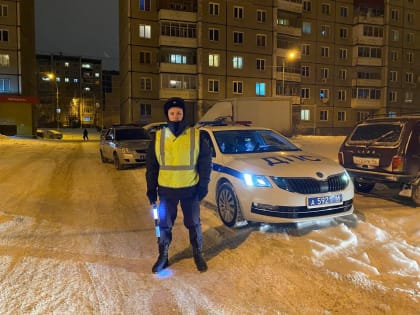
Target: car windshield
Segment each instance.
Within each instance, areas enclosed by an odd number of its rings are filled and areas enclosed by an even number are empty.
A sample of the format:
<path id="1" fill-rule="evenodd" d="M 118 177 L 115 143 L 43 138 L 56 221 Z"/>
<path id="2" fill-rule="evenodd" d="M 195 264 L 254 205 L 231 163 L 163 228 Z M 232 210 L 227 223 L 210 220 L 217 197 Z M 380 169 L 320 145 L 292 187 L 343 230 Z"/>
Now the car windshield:
<path id="1" fill-rule="evenodd" d="M 130 129 L 126 128 L 128 129 L 117 129 L 115 130 L 116 136 L 116 140 L 122 141 L 123 140 L 137 140 L 150 139 L 150 137 L 148 133 L 142 128 L 136 128 Z"/>
<path id="2" fill-rule="evenodd" d="M 249 153 L 264 152 L 287 151 L 299 151 L 300 149 L 283 136 L 270 130 L 227 130 L 223 131 L 215 131 L 214 134 L 219 149 L 222 153 L 229 154 L 236 154 Z"/>
<path id="3" fill-rule="evenodd" d="M 392 145 L 399 141 L 403 124 L 397 123 L 371 123 L 369 124 L 362 124 L 357 127 L 349 138 L 348 143 L 361 143 L 369 145 L 378 144 L 388 144 Z"/>

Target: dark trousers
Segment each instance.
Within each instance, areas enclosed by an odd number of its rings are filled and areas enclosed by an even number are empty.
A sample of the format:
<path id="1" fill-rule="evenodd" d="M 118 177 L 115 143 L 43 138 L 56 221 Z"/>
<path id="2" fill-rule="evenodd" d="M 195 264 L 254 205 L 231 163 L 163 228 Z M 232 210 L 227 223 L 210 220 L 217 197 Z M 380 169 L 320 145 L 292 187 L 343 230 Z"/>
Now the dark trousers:
<path id="1" fill-rule="evenodd" d="M 159 195 L 160 202 L 159 207 L 159 217 L 160 237 L 159 244 L 169 244 L 172 240 L 172 229 L 177 217 L 177 208 L 179 203 L 180 203 L 184 218 L 184 225 L 189 231 L 189 236 L 191 245 L 196 248 L 202 248 L 202 234 L 200 218 L 200 203 L 196 194 L 186 196 L 182 196 L 182 194 L 177 194 L 175 190 L 173 194 Z"/>

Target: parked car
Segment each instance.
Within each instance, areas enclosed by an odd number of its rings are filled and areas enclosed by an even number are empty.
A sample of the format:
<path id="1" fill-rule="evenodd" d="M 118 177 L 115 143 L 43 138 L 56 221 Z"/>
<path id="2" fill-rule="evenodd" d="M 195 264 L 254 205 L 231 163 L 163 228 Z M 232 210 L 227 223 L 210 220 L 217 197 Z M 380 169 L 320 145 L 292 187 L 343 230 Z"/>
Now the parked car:
<path id="1" fill-rule="evenodd" d="M 377 118 L 366 120 L 357 124 L 341 145 L 338 156 L 340 164 L 346 168 L 354 183 L 356 191 L 367 193 L 373 189 L 376 183 L 382 183 L 389 186 L 397 186 L 401 188 L 400 195 L 410 197 L 418 205 L 420 205 L 420 116 L 403 116 L 399 117 Z"/>
<path id="2" fill-rule="evenodd" d="M 143 126 L 143 127 L 147 132 L 153 136 L 156 132 L 156 131 L 160 129 L 168 127 L 167 126 L 167 122 L 153 122 L 155 123 L 150 123 Z"/>
<path id="3" fill-rule="evenodd" d="M 47 139 L 61 139 L 63 138 L 63 134 L 60 132 L 56 130 L 50 129 L 37 129 L 36 134 L 37 132 L 37 137 Z"/>
<path id="4" fill-rule="evenodd" d="M 322 156 L 304 151 L 284 136 L 271 129 L 237 125 L 225 126 L 216 126 L 204 125 L 199 128 L 211 146 L 213 169 L 209 186 L 209 192 L 204 201 L 216 207 L 222 222 L 229 227 L 242 225 L 248 222 L 283 223 L 295 223 L 326 218 L 333 218 L 352 214 L 354 191 L 350 178 L 344 168 L 337 163 Z"/>
<path id="5" fill-rule="evenodd" d="M 136 166 L 145 163 L 146 159 L 146 153 L 151 140 L 150 136 L 145 129 L 134 125 L 115 125 L 108 129 L 103 137 L 101 137 L 100 145 L 99 149 L 102 162 L 113 162 L 116 169 L 120 170 L 128 166 Z"/>

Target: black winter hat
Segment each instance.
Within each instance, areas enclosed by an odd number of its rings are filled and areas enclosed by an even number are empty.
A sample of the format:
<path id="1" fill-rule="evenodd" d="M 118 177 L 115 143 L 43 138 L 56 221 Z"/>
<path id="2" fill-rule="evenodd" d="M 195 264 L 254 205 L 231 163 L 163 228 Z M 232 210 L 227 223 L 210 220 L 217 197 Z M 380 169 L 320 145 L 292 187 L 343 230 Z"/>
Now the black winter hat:
<path id="1" fill-rule="evenodd" d="M 183 99 L 182 98 L 174 97 L 167 100 L 164 105 L 164 112 L 167 118 L 168 116 L 168 110 L 173 107 L 178 107 L 182 109 L 185 114 L 185 103 Z"/>

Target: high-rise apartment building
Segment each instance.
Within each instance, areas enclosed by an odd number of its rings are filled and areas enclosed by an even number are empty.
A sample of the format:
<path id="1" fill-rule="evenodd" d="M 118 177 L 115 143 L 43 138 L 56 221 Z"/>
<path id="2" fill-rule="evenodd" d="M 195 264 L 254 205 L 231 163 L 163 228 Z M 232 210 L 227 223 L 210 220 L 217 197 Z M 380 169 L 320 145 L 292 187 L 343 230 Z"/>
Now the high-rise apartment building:
<path id="1" fill-rule="evenodd" d="M 34 21 L 34 0 L 28 0 L 20 1 L 18 0 L 0 0 L 0 133 L 15 135 L 30 136 L 34 134 L 34 125 L 32 119 L 32 106 L 39 101 L 36 97 L 35 70 L 35 44 Z"/>
<path id="2" fill-rule="evenodd" d="M 420 53 L 420 3 L 415 0 L 367 0 L 363 1 L 301 0 L 271 0 L 249 1 L 221 0 L 206 1 L 186 0 L 120 0 L 120 43 L 121 117 L 123 122 L 145 122 L 163 119 L 162 104 L 169 97 L 177 96 L 186 99 L 188 120 L 194 123 L 214 102 L 227 98 L 288 95 L 294 97 L 295 129 L 301 133 L 330 134 L 345 134 L 355 122 L 368 116 L 400 114 L 417 110 L 415 99 L 419 99 Z"/>
<path id="3" fill-rule="evenodd" d="M 83 127 L 102 126 L 102 112 L 103 108 L 102 95 L 102 61 L 98 59 L 85 58 L 77 56 L 55 55 L 50 55 L 36 54 L 37 68 L 37 79 L 40 102 L 37 106 L 36 115 L 39 126 L 44 127 L 50 126 L 79 127 Z"/>

